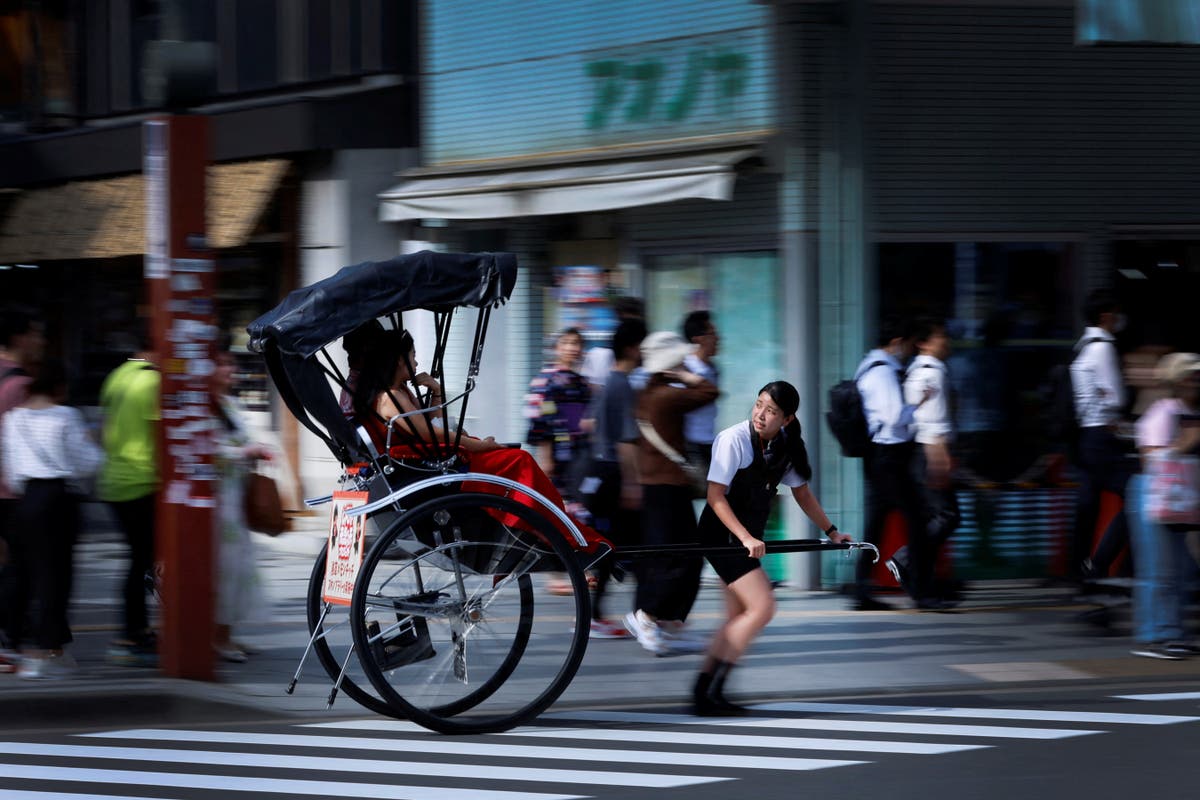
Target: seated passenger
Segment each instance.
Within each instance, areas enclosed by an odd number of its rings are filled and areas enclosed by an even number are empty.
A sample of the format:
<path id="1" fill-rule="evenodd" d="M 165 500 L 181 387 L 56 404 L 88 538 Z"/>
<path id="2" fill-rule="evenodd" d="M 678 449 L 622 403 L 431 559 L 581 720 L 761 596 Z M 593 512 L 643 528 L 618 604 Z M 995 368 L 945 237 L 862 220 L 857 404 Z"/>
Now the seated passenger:
<path id="1" fill-rule="evenodd" d="M 362 346 L 359 370 L 354 388 L 353 405 L 357 422 L 365 428 L 380 452 L 385 452 L 388 446 L 409 445 L 417 455 L 427 448 L 440 454 L 454 441 L 455 433 L 442 429 L 440 411 L 424 408 L 444 404 L 443 390 L 434 378 L 425 372 L 418 373 L 414 342 L 408 331 L 379 329 Z M 508 447 L 489 437 L 482 439 L 470 436 L 463 430 L 458 443 L 472 471 L 508 478 L 544 496 L 566 513 L 562 497 L 531 454 L 519 448 Z M 503 495 L 509 491 L 502 486 L 464 481 L 463 490 Z M 589 544 L 589 550 L 605 540 L 591 528 L 576 522 Z M 528 496 L 517 494 L 514 499 L 533 508 L 538 508 Z M 552 518 L 560 532 L 567 533 L 560 521 Z M 426 389 L 426 404 L 417 394 Z"/>

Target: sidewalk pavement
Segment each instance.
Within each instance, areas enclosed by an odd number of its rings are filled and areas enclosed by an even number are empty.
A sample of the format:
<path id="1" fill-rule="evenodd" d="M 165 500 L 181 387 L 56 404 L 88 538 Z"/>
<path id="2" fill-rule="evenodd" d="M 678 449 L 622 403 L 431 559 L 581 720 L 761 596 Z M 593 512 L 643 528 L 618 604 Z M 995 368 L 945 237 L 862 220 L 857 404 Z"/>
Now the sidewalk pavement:
<path id="1" fill-rule="evenodd" d="M 898 595 L 888 598 L 897 611 L 854 612 L 845 598 L 831 593 L 779 589 L 779 613 L 730 681 L 736 694 L 755 698 L 884 693 L 1099 679 L 1200 681 L 1200 661 L 1160 662 L 1129 656 L 1129 637 L 1119 628 L 1104 630 L 1081 621 L 1081 613 L 1111 602 L 1120 622 L 1124 600 L 1104 597 L 1092 605 L 1081 603 L 1070 589 L 1031 582 L 987 583 L 971 586 L 957 614 L 917 613 Z M 113 665 L 106 661 L 107 644 L 117 633 L 119 584 L 125 568 L 123 543 L 100 506 L 88 507 L 88 525 L 76 553 L 76 583 L 71 614 L 76 640 L 68 649 L 80 666 L 73 676 L 52 682 L 29 681 L 10 674 L 0 675 L 0 727 L 7 729 L 175 724 L 258 719 L 370 715 L 348 698 L 339 697 L 332 709 L 325 708 L 330 683 L 314 658 L 307 665 L 294 695 L 284 693 L 307 642 L 305 596 L 310 570 L 324 539 L 324 516 L 298 518 L 295 530 L 273 539 L 256 535 L 271 606 L 264 622 L 235 629 L 235 637 L 262 650 L 243 664 L 218 663 L 216 683 L 167 678 L 156 669 Z M 630 640 L 592 640 L 579 673 L 557 706 L 621 702 L 685 703 L 700 655 L 656 659 Z M 716 628 L 724 610 L 717 585 L 704 586 L 690 621 L 700 633 Z M 611 609 L 627 608 L 633 594 L 631 584 L 614 587 L 606 601 Z"/>

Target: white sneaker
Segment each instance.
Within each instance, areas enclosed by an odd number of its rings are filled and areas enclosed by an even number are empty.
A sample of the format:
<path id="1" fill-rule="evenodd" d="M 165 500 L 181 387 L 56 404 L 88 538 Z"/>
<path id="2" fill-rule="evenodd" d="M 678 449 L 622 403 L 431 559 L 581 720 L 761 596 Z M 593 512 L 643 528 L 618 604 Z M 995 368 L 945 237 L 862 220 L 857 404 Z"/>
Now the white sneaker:
<path id="1" fill-rule="evenodd" d="M 644 649 L 656 655 L 664 655 L 669 651 L 659 625 L 642 611 L 638 611 L 625 614 L 624 621 L 625 626 Z"/>
<path id="2" fill-rule="evenodd" d="M 59 680 L 71 677 L 77 671 L 78 666 L 75 660 L 71 655 L 64 653 L 63 654 L 38 657 L 27 657 L 23 658 L 17 672 L 18 677 L 27 680 Z"/>

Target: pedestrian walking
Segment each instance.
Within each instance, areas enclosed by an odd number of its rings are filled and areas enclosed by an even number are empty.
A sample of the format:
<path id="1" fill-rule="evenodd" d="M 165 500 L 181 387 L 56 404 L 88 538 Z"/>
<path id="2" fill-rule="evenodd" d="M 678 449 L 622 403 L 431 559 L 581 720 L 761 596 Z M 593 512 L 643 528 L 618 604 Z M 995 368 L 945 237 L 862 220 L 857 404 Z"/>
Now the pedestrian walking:
<path id="1" fill-rule="evenodd" d="M 32 372 L 42 360 L 45 343 L 41 322 L 31 310 L 22 306 L 9 306 L 0 313 L 0 421 L 13 408 L 26 401 Z M 9 553 L 11 546 L 10 538 L 16 534 L 11 522 L 17 496 L 8 485 L 2 463 L 0 463 L 0 672 L 14 670 L 19 659 L 16 642 L 22 635 L 25 622 L 21 612 L 20 583 Z M 0 449 L 3 441 L 0 431 Z"/>
<path id="2" fill-rule="evenodd" d="M 555 340 L 554 361 L 531 381 L 527 404 L 527 415 L 530 421 L 526 443 L 534 448 L 538 464 L 563 496 L 575 505 L 574 487 L 569 485 L 573 467 L 578 459 L 587 457 L 589 445 L 589 426 L 585 424 L 592 391 L 588 381 L 578 371 L 584 343 L 582 335 L 578 329 L 568 328 L 558 334 Z M 556 574 L 548 577 L 547 586 L 550 593 L 563 595 L 571 593 L 571 588 L 564 575 Z"/>
<path id="3" fill-rule="evenodd" d="M 609 347 L 593 347 L 588 350 L 584 357 L 579 371 L 588 381 L 595 391 L 604 386 L 617 358 L 617 354 Z M 641 298 L 629 296 L 618 296 L 612 302 L 613 310 L 619 324 L 628 320 L 645 321 L 644 303 Z"/>
<path id="4" fill-rule="evenodd" d="M 698 310 L 688 314 L 683 323 L 683 337 L 696 348 L 685 359 L 684 365 L 687 370 L 702 377 L 719 388 L 720 384 L 719 373 L 715 358 L 719 351 L 720 339 L 710 311 Z M 685 417 L 685 435 L 688 457 L 703 473 L 707 474 L 712 452 L 712 444 L 715 438 L 717 421 L 717 403 L 713 402 L 687 413 Z"/>
<path id="5" fill-rule="evenodd" d="M 215 462 L 218 478 L 218 500 L 214 541 L 216 554 L 216 602 L 214 620 L 213 650 L 221 660 L 237 663 L 245 662 L 253 648 L 232 639 L 233 625 L 264 620 L 266 613 L 266 602 L 257 554 L 245 517 L 245 489 L 247 478 L 259 460 L 272 461 L 273 455 L 270 447 L 254 442 L 245 424 L 243 412 L 232 394 L 236 365 L 227 340 L 218 344 L 214 370 L 210 382 L 210 404 L 215 416 Z"/>
<path id="6" fill-rule="evenodd" d="M 637 454 L 639 433 L 635 417 L 636 395 L 630 383 L 629 374 L 641 363 L 640 346 L 646 334 L 645 324 L 636 318 L 620 322 L 613 335 L 610 347 L 617 357 L 605 382 L 593 395 L 592 414 L 596 427 L 592 440 L 593 454 L 579 491 L 598 531 L 618 547 L 633 545 L 641 541 L 640 515 L 642 492 L 637 465 Z M 614 556 L 610 555 L 602 560 L 595 568 L 596 585 L 592 595 L 591 637 L 596 638 L 627 638 L 631 633 L 604 614 L 604 603 L 614 564 Z"/>
<path id="7" fill-rule="evenodd" d="M 913 331 L 917 353 L 907 369 L 904 385 L 905 403 L 914 407 L 913 426 L 915 445 L 912 464 L 914 481 L 921 487 L 921 523 L 909 531 L 908 543 L 897 550 L 885 563 L 895 578 L 919 606 L 931 608 L 953 602 L 935 583 L 935 568 L 943 545 L 957 527 L 960 515 L 953 484 L 953 463 L 950 447 L 954 435 L 946 361 L 950 352 L 950 343 L 943 321 L 928 319 L 917 320 Z"/>
<path id="8" fill-rule="evenodd" d="M 910 323 L 897 317 L 888 317 L 880 326 L 878 346 L 867 353 L 855 372 L 855 382 L 861 396 L 870 444 L 863 459 L 868 505 L 864 541 L 879 546 L 889 513 L 897 510 L 902 513 L 909 531 L 917 531 L 922 524 L 920 489 L 912 474 L 914 449 L 913 416 L 918 406 L 905 401 L 902 384 L 905 361 L 912 355 L 913 341 Z M 854 609 L 859 610 L 890 610 L 891 606 L 873 597 L 870 591 L 871 560 L 860 555 L 856 572 Z"/>
<path id="9" fill-rule="evenodd" d="M 25 581 L 18 603 L 19 619 L 29 613 L 32 646 L 23 646 L 18 674 L 21 678 L 40 680 L 67 677 L 75 666 L 63 648 L 73 640 L 67 615 L 74 574 L 74 548 L 79 530 L 79 504 L 87 483 L 104 458 L 98 446 L 90 440 L 82 413 L 64 404 L 66 396 L 66 373 L 60 361 L 45 361 L 29 385 L 27 401 L 9 411 L 3 419 L 3 464 L 11 489 L 19 495 L 12 513 L 11 560 L 17 574 Z"/>
<path id="10" fill-rule="evenodd" d="M 684 417 L 687 412 L 713 402 L 718 396 L 717 387 L 684 367 L 685 358 L 695 349 L 676 332 L 662 331 L 647 335 L 641 346 L 643 366 L 650 377 L 638 400 L 637 413 L 640 435 L 637 467 L 642 483 L 642 532 L 645 545 L 672 545 L 695 542 L 696 518 L 692 505 L 696 468 L 685 458 Z M 700 556 L 670 555 L 639 561 L 636 609 L 625 616 L 626 625 L 645 649 L 658 655 L 684 650 L 698 650 L 704 645 L 689 635 L 685 623 L 698 591 L 702 564 Z"/>
<path id="11" fill-rule="evenodd" d="M 157 641 L 148 619 L 147 595 L 153 588 L 155 513 L 159 485 L 158 442 L 160 378 L 148 338 L 142 338 L 137 352 L 108 375 L 101 387 L 100 402 L 103 414 L 102 444 L 106 457 L 97 482 L 97 494 L 112 510 L 129 548 L 129 567 L 122 585 L 123 610 L 122 635 L 109 646 L 109 658 L 116 663 L 143 666 L 157 665 Z"/>
<path id="12" fill-rule="evenodd" d="M 715 439 L 708 478 L 707 501 L 699 522 L 699 541 L 706 546 L 744 545 L 746 553 L 707 555 L 708 561 L 724 584 L 727 618 L 711 639 L 703 666 L 693 686 L 693 711 L 699 716 L 727 716 L 745 714 L 746 709 L 727 700 L 724 691 L 729 674 L 752 642 L 775 615 L 776 606 L 771 583 L 759 561 L 765 553 L 764 532 L 780 484 L 788 487 L 799 508 L 834 542 L 852 541 L 849 535 L 839 532 L 810 488 L 812 470 L 796 413 L 800 404 L 798 391 L 786 381 L 774 381 L 760 389 L 748 420 L 722 430 Z"/>
<path id="13" fill-rule="evenodd" d="M 1102 491 L 1107 490 L 1123 500 L 1128 481 L 1136 466 L 1130 447 L 1117 434 L 1125 402 L 1125 389 L 1115 337 L 1126 325 L 1115 295 L 1109 290 L 1095 290 L 1088 296 L 1084 310 L 1087 326 L 1075 347 L 1075 355 L 1070 368 L 1075 413 L 1079 426 L 1078 461 L 1081 472 L 1081 484 L 1077 497 L 1074 565 L 1084 579 L 1105 576 L 1128 541 L 1127 515 L 1121 512 L 1112 519 L 1093 551 L 1092 546 Z"/>
<path id="14" fill-rule="evenodd" d="M 1187 532 L 1200 528 L 1200 519 L 1174 524 L 1163 521 L 1166 505 L 1161 503 L 1182 473 L 1174 470 L 1183 466 L 1180 457 L 1192 457 L 1200 447 L 1200 355 L 1192 353 L 1170 353 L 1160 360 L 1154 372 L 1169 395 L 1154 402 L 1138 421 L 1136 428 L 1137 446 L 1142 458 L 1142 470 L 1131 478 L 1126 491 L 1126 509 L 1134 557 L 1135 577 L 1133 596 L 1134 655 L 1172 661 L 1200 654 L 1200 648 L 1188 639 L 1184 613 L 1190 592 L 1188 579 L 1197 567 L 1186 547 Z M 1200 486 L 1193 484 L 1183 488 L 1195 512 L 1200 505 Z M 1168 481 L 1172 486 L 1155 485 L 1162 481 Z"/>

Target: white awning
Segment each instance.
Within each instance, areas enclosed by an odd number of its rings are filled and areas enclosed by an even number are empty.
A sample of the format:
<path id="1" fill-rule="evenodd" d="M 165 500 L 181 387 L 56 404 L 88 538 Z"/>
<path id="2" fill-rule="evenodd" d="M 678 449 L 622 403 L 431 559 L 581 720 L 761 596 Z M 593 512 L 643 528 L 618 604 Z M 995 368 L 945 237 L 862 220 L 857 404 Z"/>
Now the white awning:
<path id="1" fill-rule="evenodd" d="M 736 164 L 755 154 L 756 150 L 744 148 L 682 154 L 666 157 L 519 169 L 427 174 L 415 177 L 380 194 L 380 219 L 387 222 L 415 219 L 492 219 L 611 210 L 688 199 L 730 200 L 732 196 Z"/>

